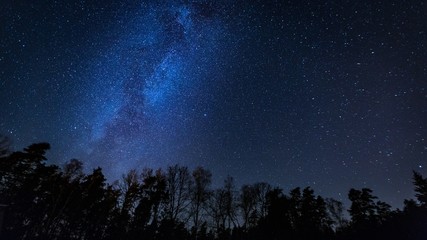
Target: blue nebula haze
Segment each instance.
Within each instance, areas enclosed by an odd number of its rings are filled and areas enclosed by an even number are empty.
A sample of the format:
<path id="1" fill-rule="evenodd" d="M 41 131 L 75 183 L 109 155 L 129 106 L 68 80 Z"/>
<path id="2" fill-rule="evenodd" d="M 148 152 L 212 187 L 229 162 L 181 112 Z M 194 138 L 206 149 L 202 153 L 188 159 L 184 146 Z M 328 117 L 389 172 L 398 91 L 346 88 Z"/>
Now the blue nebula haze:
<path id="1" fill-rule="evenodd" d="M 211 75 L 215 75 L 214 69 L 220 55 L 220 48 L 227 30 L 222 21 L 213 16 L 204 18 L 195 6 L 179 5 L 149 5 L 133 13 L 137 17 L 122 26 L 112 26 L 117 29 L 113 34 L 112 45 L 101 49 L 99 59 L 92 60 L 91 72 L 87 76 L 89 83 L 85 94 L 87 103 L 79 109 L 83 118 L 79 121 L 87 121 L 88 136 L 83 136 L 86 148 L 82 158 L 94 160 L 88 164 L 92 166 L 106 166 L 107 175 L 116 178 L 130 169 L 146 166 L 159 167 L 176 163 L 189 164 L 189 159 L 175 159 L 186 146 L 182 146 L 183 138 L 189 139 L 192 134 L 197 134 L 191 122 L 195 114 L 201 114 L 197 109 L 205 96 L 203 90 L 215 84 Z M 110 159 L 106 164 L 105 159 Z"/>

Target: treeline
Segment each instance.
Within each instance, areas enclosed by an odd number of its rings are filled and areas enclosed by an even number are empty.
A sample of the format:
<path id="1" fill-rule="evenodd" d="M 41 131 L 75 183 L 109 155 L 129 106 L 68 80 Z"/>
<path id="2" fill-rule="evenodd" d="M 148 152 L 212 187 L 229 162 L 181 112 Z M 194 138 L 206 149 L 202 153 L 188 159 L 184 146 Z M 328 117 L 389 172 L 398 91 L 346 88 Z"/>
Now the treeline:
<path id="1" fill-rule="evenodd" d="M 392 210 L 390 205 L 377 199 L 370 189 L 351 189 L 347 195 L 352 204 L 348 210 L 337 200 L 324 198 L 315 194 L 310 187 L 293 189 L 287 193 L 266 183 L 257 183 L 236 188 L 232 177 L 227 177 L 222 188 L 211 189 L 211 172 L 199 166 L 191 171 L 186 167 L 175 165 L 163 170 L 144 169 L 140 172 L 133 170 L 124 175 L 122 179 L 111 184 L 107 182 L 100 167 L 87 174 L 83 173 L 83 164 L 77 160 L 71 160 L 61 168 L 55 165 L 47 165 L 45 154 L 50 147 L 47 143 L 34 144 L 21 151 L 10 153 L 0 142 L 0 203 L 5 210 L 2 230 L 0 234 L 0 239 L 201 239 L 377 239 L 427 239 L 427 179 L 414 171 L 413 180 L 417 200 L 405 200 L 403 210 Z M 347 210 L 351 219 L 344 218 Z"/>

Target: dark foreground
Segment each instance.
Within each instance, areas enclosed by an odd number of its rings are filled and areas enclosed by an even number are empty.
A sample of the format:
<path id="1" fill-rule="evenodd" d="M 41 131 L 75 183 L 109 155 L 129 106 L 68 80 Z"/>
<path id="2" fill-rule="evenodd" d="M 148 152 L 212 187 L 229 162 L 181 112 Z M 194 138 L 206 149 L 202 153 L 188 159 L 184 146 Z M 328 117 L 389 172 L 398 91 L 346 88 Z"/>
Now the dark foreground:
<path id="1" fill-rule="evenodd" d="M 266 183 L 260 183 L 245 185 L 238 189 L 234 186 L 233 178 L 228 177 L 220 189 L 211 189 L 211 172 L 200 167 L 192 171 L 185 167 L 172 166 L 164 170 L 145 169 L 141 171 L 130 171 L 121 180 L 111 184 L 107 183 L 101 169 L 95 169 L 89 174 L 83 173 L 82 163 L 77 160 L 72 160 L 62 168 L 54 165 L 47 165 L 45 155 L 50 146 L 46 142 L 32 145 L 22 151 L 9 153 L 7 148 L 0 146 L 0 216 L 4 215 L 0 239 L 201 239 L 366 239 L 398 239 L 427 240 L 427 179 L 414 171 L 413 181 L 416 194 L 414 200 L 405 200 L 403 210 L 392 210 L 390 205 L 377 199 L 370 189 L 350 189 L 348 195 L 351 205 L 350 209 L 344 209 L 342 202 L 315 195 L 311 188 L 296 188 L 287 193 Z M 346 210 L 350 214 L 350 219 L 344 218 Z"/>

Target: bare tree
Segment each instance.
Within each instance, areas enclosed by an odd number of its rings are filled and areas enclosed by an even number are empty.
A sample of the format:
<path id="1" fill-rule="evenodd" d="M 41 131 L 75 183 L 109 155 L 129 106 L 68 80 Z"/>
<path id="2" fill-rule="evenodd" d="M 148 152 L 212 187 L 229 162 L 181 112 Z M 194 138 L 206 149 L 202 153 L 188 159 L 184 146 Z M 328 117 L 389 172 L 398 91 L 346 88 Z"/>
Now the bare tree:
<path id="1" fill-rule="evenodd" d="M 272 190 L 271 185 L 263 182 L 259 182 L 261 183 L 257 183 L 250 185 L 244 185 L 241 190 L 240 197 L 240 207 L 242 215 L 243 222 L 243 226 L 246 228 L 256 224 L 260 219 L 265 217 L 268 213 L 267 194 Z"/>
<path id="2" fill-rule="evenodd" d="M 197 240 L 197 232 L 200 226 L 202 214 L 203 214 L 204 208 L 209 198 L 211 193 L 210 189 L 212 175 L 210 171 L 205 169 L 202 167 L 197 167 L 193 172 L 193 179 L 194 183 L 192 191 L 191 200 L 191 214 L 193 221 L 195 232 L 196 238 Z"/>
<path id="3" fill-rule="evenodd" d="M 236 190 L 234 184 L 234 180 L 231 176 L 227 176 L 227 177 L 224 182 L 225 205 L 225 209 L 227 225 L 228 228 L 231 228 L 231 224 L 233 224 L 233 228 L 237 226 L 237 207 Z"/>
<path id="4" fill-rule="evenodd" d="M 224 230 L 227 217 L 227 198 L 225 190 L 222 188 L 214 190 L 210 198 L 209 197 L 208 211 L 207 211 L 209 215 L 212 219 L 217 233 L 218 233 Z"/>
<path id="5" fill-rule="evenodd" d="M 213 192 L 209 202 L 209 207 L 208 212 L 212 219 L 214 223 L 214 227 L 216 228 L 218 233 L 222 232 L 226 229 L 230 229 L 232 225 L 235 227 L 237 226 L 237 215 L 236 210 L 238 206 L 237 205 L 234 183 L 233 177 L 227 176 L 224 182 L 224 186 L 222 188 L 218 189 Z"/>
<path id="6" fill-rule="evenodd" d="M 257 208 L 257 212 L 259 213 L 259 217 L 262 218 L 263 218 L 267 215 L 268 209 L 267 199 L 267 195 L 272 189 L 271 185 L 267 183 L 263 182 L 261 182 L 254 184 L 254 185 L 256 196 L 257 202 L 256 200 Z"/>
<path id="7" fill-rule="evenodd" d="M 179 220 L 183 220 L 183 216 L 186 210 L 190 203 L 190 192 L 193 183 L 189 171 L 187 167 L 182 167 L 178 165 L 174 165 L 169 167 L 166 174 L 166 178 L 167 186 L 166 190 L 167 194 L 165 202 L 165 217 L 175 222 Z"/>
<path id="8" fill-rule="evenodd" d="M 257 191 L 254 185 L 243 185 L 241 189 L 240 198 L 240 207 L 242 215 L 243 221 L 243 227 L 245 228 L 249 227 L 251 218 L 257 215 L 256 205 L 257 199 Z"/>

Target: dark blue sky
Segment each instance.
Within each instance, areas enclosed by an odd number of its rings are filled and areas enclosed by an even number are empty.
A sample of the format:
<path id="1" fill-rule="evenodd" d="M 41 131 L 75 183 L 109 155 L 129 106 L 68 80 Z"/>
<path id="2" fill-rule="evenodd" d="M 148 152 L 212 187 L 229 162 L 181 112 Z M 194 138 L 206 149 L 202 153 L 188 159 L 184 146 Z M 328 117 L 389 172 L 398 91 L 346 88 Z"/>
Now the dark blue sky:
<path id="1" fill-rule="evenodd" d="M 168 1 L 145 3 L 134 1 L 13 1 L 5 0 L 0 8 L 0 132 L 13 138 L 15 150 L 35 142 L 46 141 L 52 144 L 49 162 L 60 164 L 74 157 L 82 160 L 88 169 L 100 165 L 110 179 L 116 179 L 131 168 L 157 168 L 177 163 L 193 167 L 201 165 L 211 169 L 218 184 L 228 174 L 233 175 L 239 184 L 263 181 L 288 189 L 298 186 L 311 186 L 322 196 L 344 199 L 349 188 L 370 187 L 382 199 L 396 206 L 412 195 L 411 173 L 413 169 L 425 174 L 427 146 L 427 6 L 424 1 L 268 1 Z"/>

